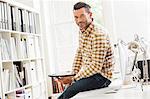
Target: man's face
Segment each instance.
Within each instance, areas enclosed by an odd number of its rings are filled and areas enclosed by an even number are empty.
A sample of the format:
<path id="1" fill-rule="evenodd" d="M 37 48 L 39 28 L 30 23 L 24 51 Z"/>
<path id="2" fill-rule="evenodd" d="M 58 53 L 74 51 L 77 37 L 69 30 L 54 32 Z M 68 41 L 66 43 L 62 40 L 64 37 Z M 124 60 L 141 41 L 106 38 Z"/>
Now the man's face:
<path id="1" fill-rule="evenodd" d="M 92 13 L 87 11 L 85 8 L 81 8 L 77 10 L 74 10 L 74 15 L 76 23 L 79 27 L 81 31 L 85 31 L 89 24 L 91 23 L 92 19 Z"/>

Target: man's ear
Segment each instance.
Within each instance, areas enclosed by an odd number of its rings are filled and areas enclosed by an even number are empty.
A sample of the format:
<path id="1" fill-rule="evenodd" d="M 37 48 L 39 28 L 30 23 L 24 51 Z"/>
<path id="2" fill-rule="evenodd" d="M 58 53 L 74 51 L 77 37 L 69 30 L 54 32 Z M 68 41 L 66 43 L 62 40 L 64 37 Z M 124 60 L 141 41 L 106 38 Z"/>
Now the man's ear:
<path id="1" fill-rule="evenodd" d="M 92 18 L 92 12 L 89 12 L 90 17 Z"/>
<path id="2" fill-rule="evenodd" d="M 92 17 L 92 12 L 90 12 L 90 16 Z"/>

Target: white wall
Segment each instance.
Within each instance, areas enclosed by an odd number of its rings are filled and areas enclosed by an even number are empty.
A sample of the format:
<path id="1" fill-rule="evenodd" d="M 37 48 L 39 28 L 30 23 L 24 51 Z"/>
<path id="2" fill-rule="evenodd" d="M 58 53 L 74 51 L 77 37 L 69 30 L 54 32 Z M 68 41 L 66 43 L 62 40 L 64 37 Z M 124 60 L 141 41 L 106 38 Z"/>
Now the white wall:
<path id="1" fill-rule="evenodd" d="M 149 19 L 150 14 L 150 9 L 147 8 L 150 8 L 150 1 L 148 0 L 103 0 L 103 10 L 105 23 L 105 27 L 109 30 L 111 39 L 112 42 L 113 40 L 113 43 L 117 43 L 117 39 L 121 39 L 125 41 L 127 43 L 133 40 L 134 38 L 134 34 L 138 34 L 141 36 L 142 36 L 148 40 L 148 37 L 150 37 L 150 33 L 148 32 L 149 30 L 148 26 L 150 25 L 150 17 Z M 120 66 L 119 65 L 119 57 L 116 48 L 115 52 L 116 51 L 115 55 L 117 60 L 116 61 L 117 65 L 116 63 L 115 68 L 116 66 L 115 70 L 118 71 Z M 148 21 L 149 20 L 149 23 Z"/>
<path id="2" fill-rule="evenodd" d="M 72 11 L 74 2 L 73 1 L 63 0 L 54 0 L 50 2 L 54 5 L 53 6 L 51 9 L 53 9 L 54 12 L 52 13 L 54 20 L 52 24 L 54 26 L 54 30 L 53 32 L 55 40 L 55 46 L 56 50 L 55 57 L 56 61 L 55 66 L 57 70 L 54 72 L 67 71 L 71 70 L 74 57 L 74 54 L 76 50 L 77 41 L 78 35 L 78 31 L 75 23 L 74 22 L 73 13 Z"/>
<path id="3" fill-rule="evenodd" d="M 148 19 L 147 6 L 146 2 L 149 0 L 111 0 L 103 0 L 103 6 L 104 12 L 105 24 L 106 28 L 108 28 L 114 35 L 111 37 L 116 38 L 120 38 L 127 42 L 131 40 L 133 40 L 133 36 L 135 33 L 145 37 L 146 39 L 148 35 L 150 36 L 148 32 Z"/>

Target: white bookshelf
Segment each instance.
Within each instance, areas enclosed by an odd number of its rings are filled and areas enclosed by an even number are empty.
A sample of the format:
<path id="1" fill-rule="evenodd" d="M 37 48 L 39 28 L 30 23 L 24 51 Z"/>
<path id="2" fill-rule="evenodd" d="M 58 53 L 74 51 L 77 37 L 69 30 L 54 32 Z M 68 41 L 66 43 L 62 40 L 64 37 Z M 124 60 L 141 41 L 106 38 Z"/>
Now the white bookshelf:
<path id="1" fill-rule="evenodd" d="M 38 12 L 34 9 L 26 6 L 22 4 L 16 2 L 12 0 L 0 0 L 0 99 L 47 99 L 47 91 L 46 93 L 47 88 L 46 83 L 47 85 L 46 79 L 44 61 L 42 45 L 42 34 L 40 31 L 40 18 L 39 12 Z"/>

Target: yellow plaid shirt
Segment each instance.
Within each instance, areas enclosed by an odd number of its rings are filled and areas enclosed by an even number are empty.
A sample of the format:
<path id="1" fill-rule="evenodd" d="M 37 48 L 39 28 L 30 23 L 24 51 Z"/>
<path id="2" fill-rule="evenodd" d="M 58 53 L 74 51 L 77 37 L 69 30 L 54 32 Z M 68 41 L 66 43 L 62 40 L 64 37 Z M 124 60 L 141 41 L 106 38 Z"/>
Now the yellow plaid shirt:
<path id="1" fill-rule="evenodd" d="M 92 22 L 87 29 L 82 33 L 83 32 L 78 33 L 80 34 L 79 41 L 79 47 L 75 56 L 75 59 L 73 65 L 73 72 L 75 73 L 74 80 L 80 80 L 78 79 L 89 77 L 97 73 L 99 73 L 103 76 L 109 79 L 112 78 L 112 71 L 114 63 L 113 54 L 112 48 L 109 40 L 108 35 L 107 35 L 105 30 L 101 28 L 97 28 Z"/>

